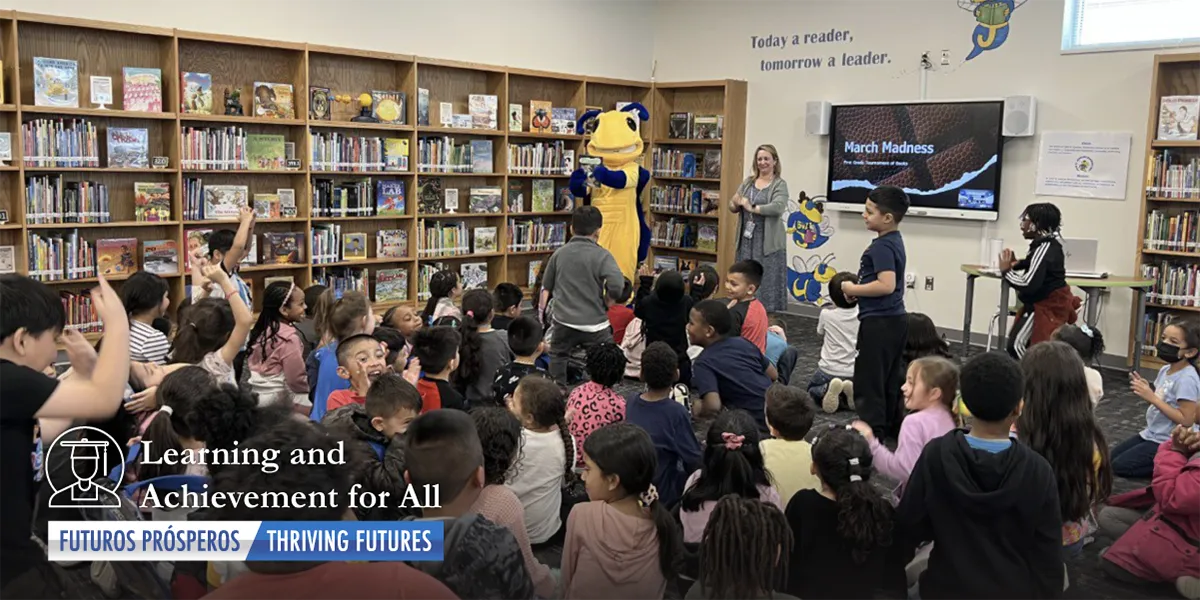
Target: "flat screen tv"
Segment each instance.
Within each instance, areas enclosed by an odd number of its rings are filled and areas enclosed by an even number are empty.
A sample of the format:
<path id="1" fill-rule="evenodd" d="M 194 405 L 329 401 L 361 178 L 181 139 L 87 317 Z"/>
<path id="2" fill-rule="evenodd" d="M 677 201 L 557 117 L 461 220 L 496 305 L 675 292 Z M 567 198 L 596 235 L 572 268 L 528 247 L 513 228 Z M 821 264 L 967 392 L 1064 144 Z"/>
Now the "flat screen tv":
<path id="1" fill-rule="evenodd" d="M 869 191 L 880 185 L 893 185 L 906 190 L 911 204 L 909 215 L 993 221 L 997 218 L 1000 193 L 1003 100 L 899 103 L 891 104 L 845 104 L 833 106 L 831 116 L 827 208 L 845 211 L 861 211 Z"/>

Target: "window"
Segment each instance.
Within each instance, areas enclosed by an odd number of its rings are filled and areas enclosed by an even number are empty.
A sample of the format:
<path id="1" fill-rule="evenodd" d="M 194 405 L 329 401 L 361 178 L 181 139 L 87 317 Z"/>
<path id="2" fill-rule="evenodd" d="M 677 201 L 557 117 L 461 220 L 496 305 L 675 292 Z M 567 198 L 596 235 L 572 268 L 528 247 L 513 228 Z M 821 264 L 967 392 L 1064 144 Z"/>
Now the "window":
<path id="1" fill-rule="evenodd" d="M 1080 51 L 1175 46 L 1200 44 L 1200 0 L 1066 0 L 1065 7 L 1062 49 Z"/>

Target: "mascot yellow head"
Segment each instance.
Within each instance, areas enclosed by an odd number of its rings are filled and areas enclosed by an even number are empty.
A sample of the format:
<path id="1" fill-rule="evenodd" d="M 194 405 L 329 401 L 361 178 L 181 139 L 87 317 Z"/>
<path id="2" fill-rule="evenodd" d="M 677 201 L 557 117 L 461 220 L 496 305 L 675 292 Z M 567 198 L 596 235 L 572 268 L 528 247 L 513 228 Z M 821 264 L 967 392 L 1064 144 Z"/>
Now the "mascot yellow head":
<path id="1" fill-rule="evenodd" d="M 596 125 L 587 146 L 588 154 L 601 159 L 607 167 L 618 167 L 629 163 L 641 156 L 644 150 L 644 143 L 640 132 L 642 125 L 649 120 L 649 112 L 640 103 L 630 103 L 620 110 L 602 112 L 598 110 L 588 110 L 578 119 L 576 127 L 578 134 L 583 134 L 585 125 L 591 119 L 596 119 Z"/>

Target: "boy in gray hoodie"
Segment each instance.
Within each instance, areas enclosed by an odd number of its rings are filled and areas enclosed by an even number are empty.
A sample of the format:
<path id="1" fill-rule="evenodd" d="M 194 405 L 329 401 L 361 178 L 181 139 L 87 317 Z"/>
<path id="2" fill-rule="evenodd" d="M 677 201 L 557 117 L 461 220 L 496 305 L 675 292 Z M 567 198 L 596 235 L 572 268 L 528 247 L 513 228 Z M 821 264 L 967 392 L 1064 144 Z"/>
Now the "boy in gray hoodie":
<path id="1" fill-rule="evenodd" d="M 624 290 L 625 278 L 612 254 L 597 242 L 603 222 L 602 213 L 594 206 L 583 206 L 574 211 L 571 227 L 573 237 L 550 257 L 543 276 L 543 289 L 549 291 L 554 301 L 553 317 L 555 324 L 550 343 L 550 374 L 562 384 L 566 381 L 568 357 L 578 348 L 613 341 L 612 332 L 607 316 L 607 310 L 611 303 L 618 302 Z"/>
<path id="2" fill-rule="evenodd" d="M 485 485 L 482 448 L 474 422 L 466 412 L 454 410 L 434 410 L 420 416 L 409 425 L 406 436 L 407 441 L 405 481 L 413 486 L 437 485 L 442 503 L 441 508 L 424 508 L 422 520 L 442 520 L 444 524 L 443 562 L 413 562 L 412 566 L 438 579 L 461 598 L 480 599 L 531 599 L 535 597 L 535 589 L 516 538 L 509 530 L 469 510 Z M 418 520 L 411 516 L 404 520 Z"/>

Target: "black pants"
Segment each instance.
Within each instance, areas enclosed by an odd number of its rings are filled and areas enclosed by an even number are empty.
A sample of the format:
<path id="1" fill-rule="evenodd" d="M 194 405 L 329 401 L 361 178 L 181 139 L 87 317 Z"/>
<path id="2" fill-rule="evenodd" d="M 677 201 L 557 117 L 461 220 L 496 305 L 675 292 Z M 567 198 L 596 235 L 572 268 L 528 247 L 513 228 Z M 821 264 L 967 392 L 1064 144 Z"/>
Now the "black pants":
<path id="1" fill-rule="evenodd" d="M 903 415 L 903 405 L 901 399 L 901 389 L 905 378 L 903 360 L 903 353 L 907 338 L 907 315 L 869 317 L 860 321 L 857 343 L 857 354 L 853 379 L 855 403 L 858 414 L 874 431 L 877 438 L 897 436 Z"/>
<path id="2" fill-rule="evenodd" d="M 612 343 L 613 339 L 611 326 L 597 332 L 586 332 L 570 328 L 557 322 L 551 335 L 550 352 L 550 375 L 561 384 L 567 384 L 567 372 L 568 362 L 572 353 L 581 348 L 586 349 L 594 345 L 605 342 Z"/>

